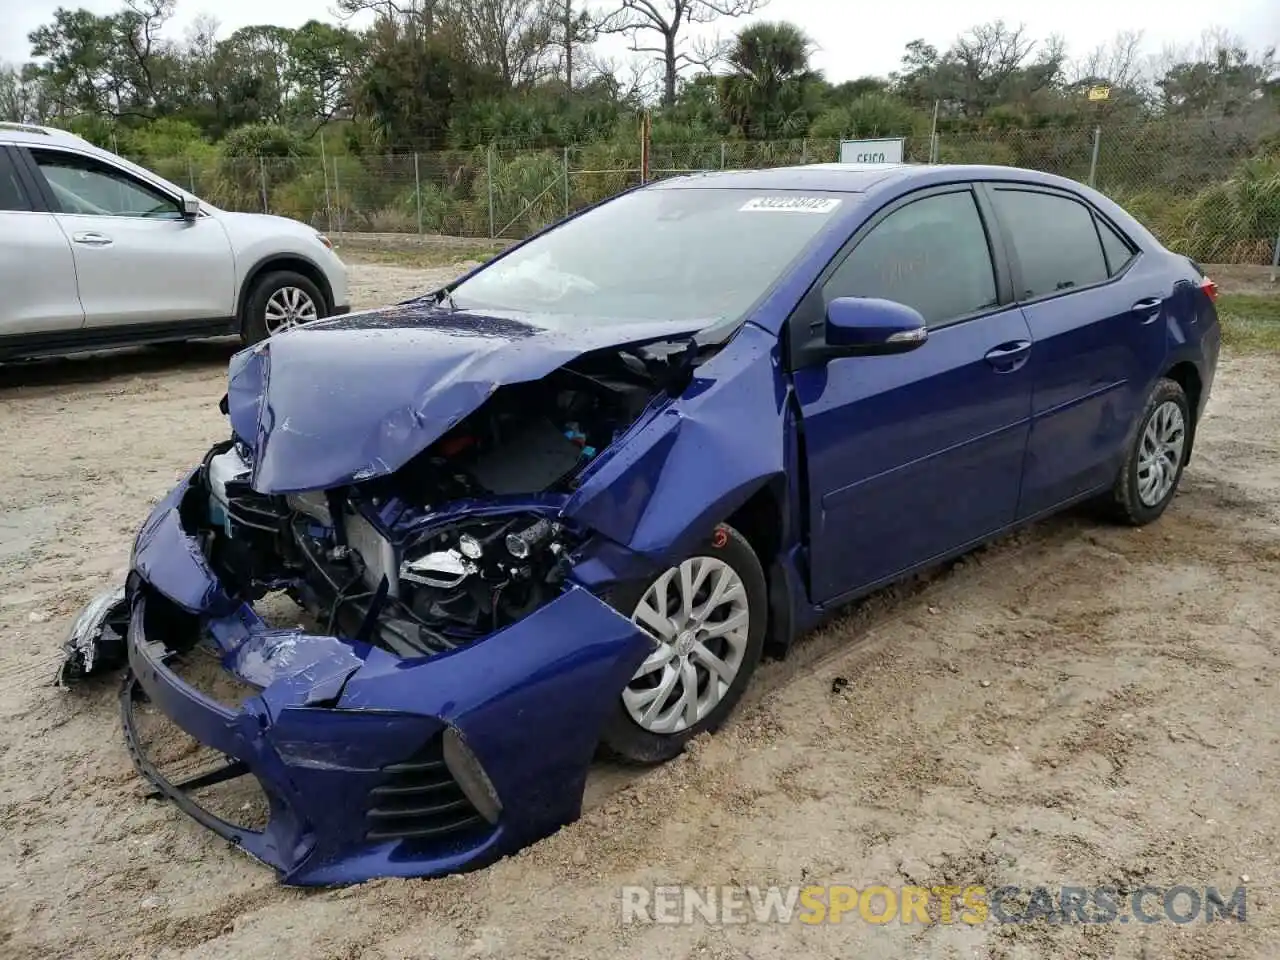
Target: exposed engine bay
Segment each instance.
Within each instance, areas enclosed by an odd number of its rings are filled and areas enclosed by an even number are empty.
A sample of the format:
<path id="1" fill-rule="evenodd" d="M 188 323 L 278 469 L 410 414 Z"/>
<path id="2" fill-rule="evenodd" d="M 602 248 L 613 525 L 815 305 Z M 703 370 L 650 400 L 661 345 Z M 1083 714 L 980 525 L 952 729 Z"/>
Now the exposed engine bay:
<path id="1" fill-rule="evenodd" d="M 182 508 L 184 526 L 199 539 L 207 560 L 229 591 L 251 602 L 273 591 L 284 590 L 329 633 L 375 645 L 403 657 L 428 656 L 454 649 L 508 626 L 553 599 L 561 591 L 571 553 L 582 536 L 558 520 L 554 498 L 535 495 L 571 493 L 584 470 L 643 414 L 657 395 L 684 389 L 695 356 L 690 343 L 587 354 L 540 380 L 508 385 L 394 473 L 342 488 L 268 497 L 251 489 L 252 450 L 237 438 L 211 448 Z"/>

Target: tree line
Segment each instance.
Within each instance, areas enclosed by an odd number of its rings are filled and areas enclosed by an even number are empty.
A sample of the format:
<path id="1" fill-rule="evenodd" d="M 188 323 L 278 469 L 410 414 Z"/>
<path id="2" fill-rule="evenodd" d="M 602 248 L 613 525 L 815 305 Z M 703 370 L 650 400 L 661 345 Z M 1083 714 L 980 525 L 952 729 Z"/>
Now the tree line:
<path id="1" fill-rule="evenodd" d="M 176 0 L 128 0 L 113 14 L 63 7 L 30 35 L 30 62 L 0 68 L 0 119 L 52 122 L 100 139 L 106 129 L 123 136 L 166 120 L 168 130 L 217 143 L 243 127 L 276 128 L 307 140 L 336 123 L 353 149 L 385 153 L 468 147 L 483 143 L 558 146 L 634 135 L 634 112 L 653 107 L 653 140 L 767 139 L 918 134 L 935 123 L 944 132 L 1180 119 L 1233 118 L 1265 127 L 1280 114 L 1280 69 L 1274 49 L 1255 51 L 1221 31 L 1210 31 L 1184 48 L 1148 56 L 1137 33 L 1120 34 L 1111 44 L 1073 58 L 1059 38 L 1038 39 L 1002 21 L 977 25 L 942 48 L 921 38 L 906 45 L 898 71 L 832 84 L 810 65 L 815 43 L 796 24 L 754 21 L 726 40 L 707 40 L 705 30 L 726 27 L 762 8 L 768 0 L 338 0 L 339 23 L 311 21 L 296 29 L 251 25 L 221 37 L 216 21 L 200 18 L 181 40 L 168 35 Z M 602 58 L 597 41 L 610 34 L 628 38 L 633 54 L 623 61 Z M 1087 91 L 1102 84 L 1111 92 L 1106 101 L 1090 100 Z"/>
<path id="2" fill-rule="evenodd" d="M 909 42 L 892 73 L 834 83 L 813 67 L 814 40 L 795 24 L 740 18 L 758 12 L 768 0 L 338 0 L 337 22 L 310 21 L 295 29 L 256 24 L 224 35 L 212 19 L 198 19 L 180 39 L 171 35 L 175 0 L 128 0 L 113 14 L 62 8 L 30 35 L 30 62 L 0 67 L 0 120 L 52 123 L 137 160 L 222 207 L 277 212 L 322 225 L 381 231 L 419 230 L 469 236 L 518 235 L 636 183 L 640 165 L 637 115 L 646 111 L 657 176 L 680 170 L 832 160 L 840 137 L 906 136 L 911 159 L 1010 164 L 1086 179 L 1093 171 L 1101 188 L 1134 211 L 1167 243 L 1202 260 L 1269 261 L 1280 222 L 1280 67 L 1274 49 L 1256 49 L 1214 29 L 1178 48 L 1150 53 L 1137 33 L 1124 33 L 1097 49 L 1074 55 L 1057 37 L 1039 38 L 1003 21 L 975 25 L 942 47 L 922 38 Z M 630 57 L 606 59 L 600 41 L 614 34 L 629 39 Z M 1104 130 L 1094 164 L 1095 128 Z"/>

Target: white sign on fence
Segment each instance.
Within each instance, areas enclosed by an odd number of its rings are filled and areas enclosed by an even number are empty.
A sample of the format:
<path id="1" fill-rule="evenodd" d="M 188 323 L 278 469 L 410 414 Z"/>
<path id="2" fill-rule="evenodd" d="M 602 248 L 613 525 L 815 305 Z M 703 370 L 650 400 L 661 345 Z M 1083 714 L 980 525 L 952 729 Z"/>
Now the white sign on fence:
<path id="1" fill-rule="evenodd" d="M 841 140 L 839 158 L 841 163 L 903 163 L 905 138 L 885 138 L 865 140 Z"/>

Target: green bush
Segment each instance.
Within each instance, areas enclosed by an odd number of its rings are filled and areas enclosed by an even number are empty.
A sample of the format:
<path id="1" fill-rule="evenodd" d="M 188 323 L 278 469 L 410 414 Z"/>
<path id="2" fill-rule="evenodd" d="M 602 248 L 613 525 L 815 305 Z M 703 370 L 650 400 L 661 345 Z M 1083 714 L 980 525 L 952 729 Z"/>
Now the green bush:
<path id="1" fill-rule="evenodd" d="M 1183 230 L 1191 198 L 1179 195 L 1168 189 L 1156 188 L 1132 191 L 1122 189 L 1104 191 L 1116 202 L 1165 243 L 1172 243 Z"/>
<path id="2" fill-rule="evenodd" d="M 491 188 L 496 233 L 500 236 L 513 237 L 523 236 L 563 216 L 566 206 L 563 155 L 561 151 L 524 153 L 511 158 L 498 157 L 493 164 L 492 182 L 487 167 L 478 172 L 474 182 L 473 197 L 476 204 L 488 205 Z"/>
<path id="3" fill-rule="evenodd" d="M 640 167 L 639 142 L 635 144 L 613 143 L 599 143 L 575 149 L 570 154 L 570 167 L 571 209 L 577 209 L 594 204 L 638 184 Z"/>
<path id="4" fill-rule="evenodd" d="M 294 132 L 283 126 L 264 124 L 244 126 L 231 131 L 221 143 L 220 156 L 212 182 L 204 188 L 206 197 L 214 204 L 236 210 L 263 210 L 263 192 L 268 194 L 268 205 L 273 190 L 298 177 L 304 168 L 304 160 L 311 155 L 311 147 Z"/>
<path id="5" fill-rule="evenodd" d="M 868 93 L 857 97 L 845 104 L 829 108 L 816 117 L 809 129 L 809 136 L 816 138 L 868 138 L 902 136 L 917 133 L 927 134 L 928 130 L 916 130 L 917 119 L 916 112 L 896 97 L 878 93 Z"/>
<path id="6" fill-rule="evenodd" d="M 1169 241 L 1176 248 L 1198 260 L 1217 262 L 1268 263 L 1280 226 L 1280 159 L 1260 157 L 1243 162 L 1228 180 L 1200 191 L 1189 204 L 1181 231 Z"/>
<path id="7" fill-rule="evenodd" d="M 1010 144 L 980 134 L 971 136 L 943 136 L 939 137 L 938 154 L 939 162 L 961 164 L 987 164 L 1007 166 L 1020 166 L 1017 153 Z"/>

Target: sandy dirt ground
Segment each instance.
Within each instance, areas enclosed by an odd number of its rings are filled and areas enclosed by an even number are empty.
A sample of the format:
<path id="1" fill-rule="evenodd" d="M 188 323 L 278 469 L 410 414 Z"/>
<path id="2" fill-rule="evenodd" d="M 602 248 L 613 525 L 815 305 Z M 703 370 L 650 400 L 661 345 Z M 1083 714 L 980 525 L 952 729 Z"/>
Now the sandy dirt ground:
<path id="1" fill-rule="evenodd" d="M 1280 426 L 1280 363 L 1275 358 L 1227 355 L 1183 490 L 1162 521 L 1143 530 L 1116 529 L 1077 513 L 1037 525 L 920 580 L 879 594 L 800 644 L 786 662 L 765 664 L 731 725 L 672 764 L 641 775 L 602 768 L 594 777 L 585 816 L 555 836 L 484 871 L 438 881 L 380 881 L 340 891 L 294 891 L 169 806 L 148 800 L 121 743 L 114 683 L 66 693 L 48 685 L 66 627 L 81 604 L 124 575 L 132 535 L 152 503 L 227 429 L 216 409 L 231 346 L 211 344 L 0 369 L 0 948 L 3 958 L 306 958 L 310 960 L 393 960 L 397 958 L 915 958 L 1274 958 L 1280 932 L 1280 811 L 1274 783 L 1280 764 Z M 1248 922 L 1109 924 L 841 924 L 623 925 L 619 890 L 624 885 L 1021 885 L 1235 887 L 1247 884 Z M 425 288 L 425 272 L 373 264 L 353 271 L 359 303 L 385 302 Z"/>

